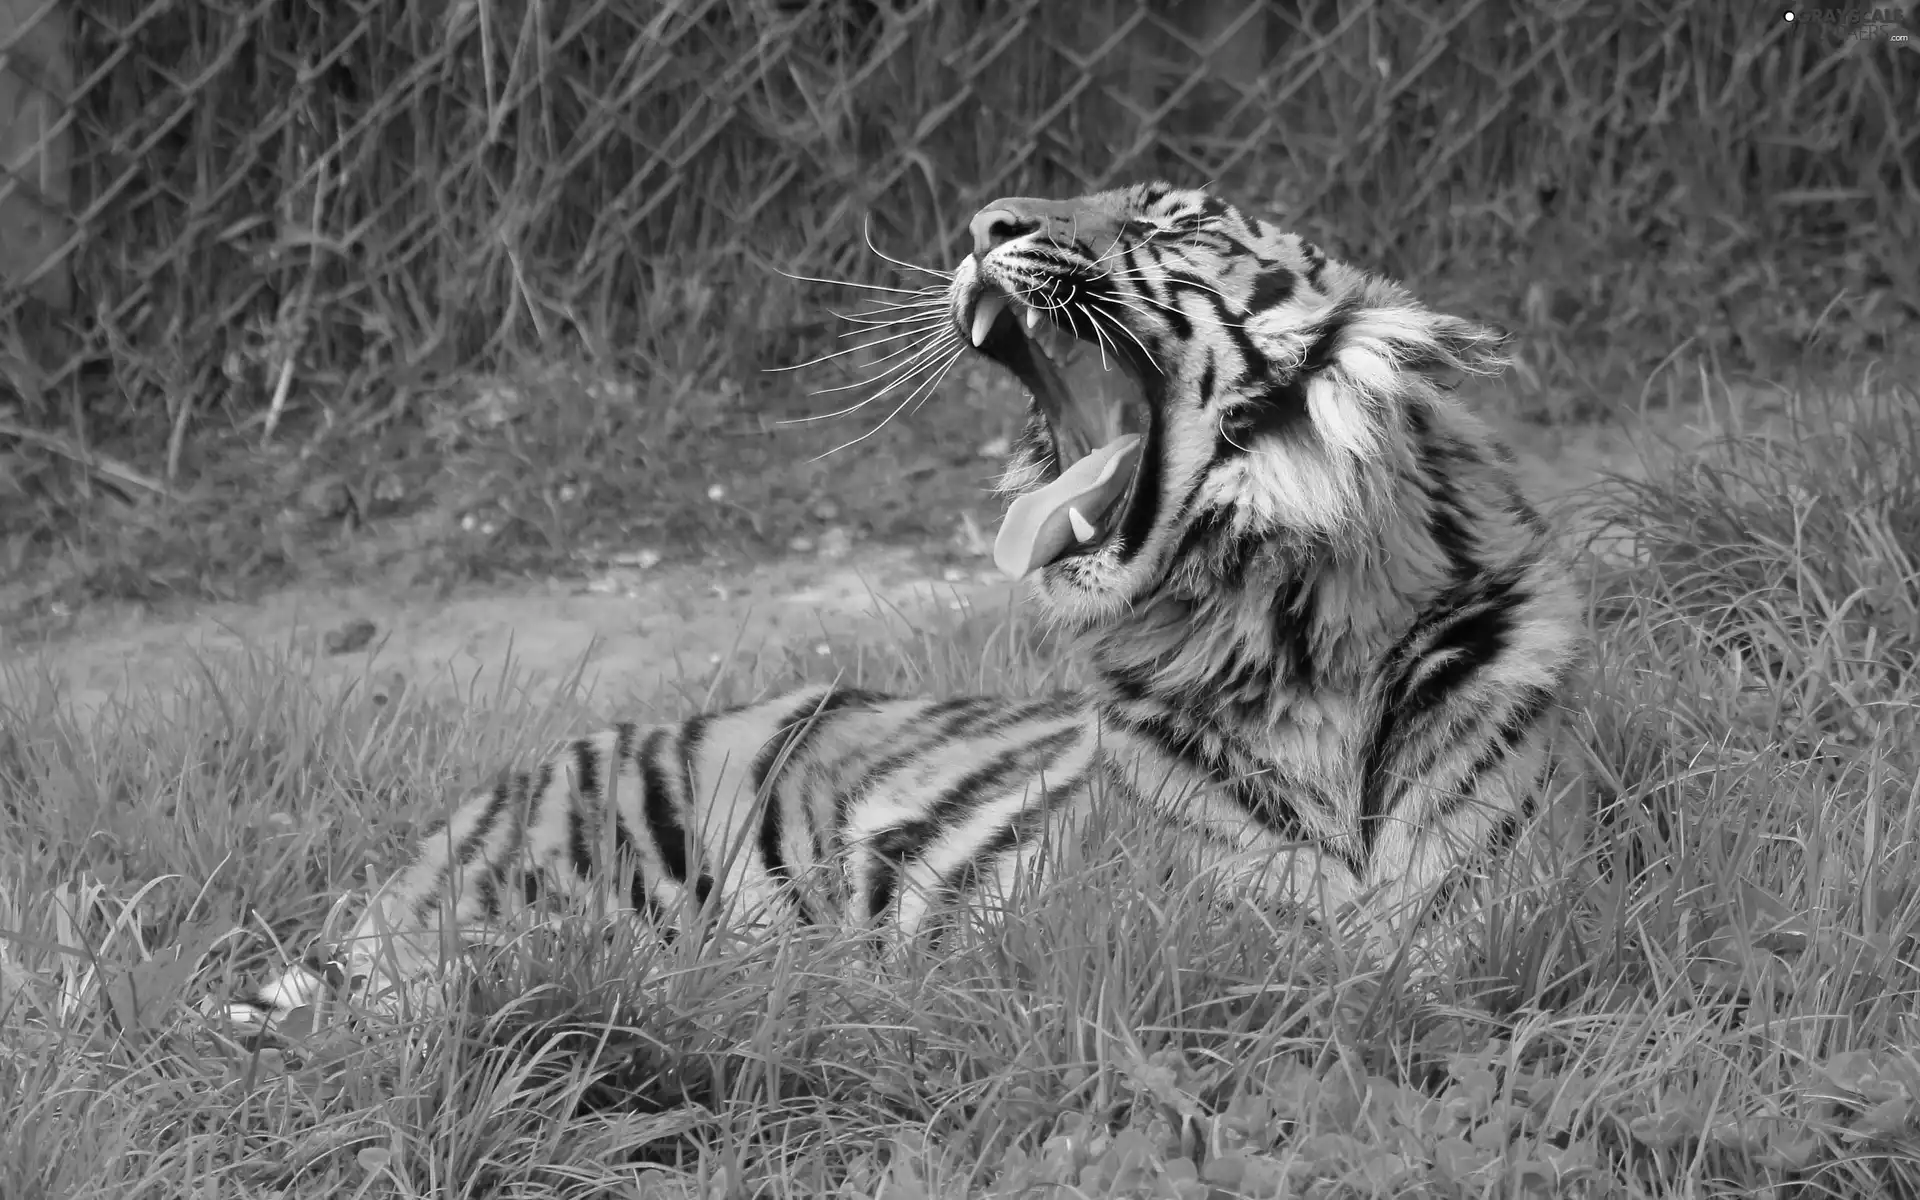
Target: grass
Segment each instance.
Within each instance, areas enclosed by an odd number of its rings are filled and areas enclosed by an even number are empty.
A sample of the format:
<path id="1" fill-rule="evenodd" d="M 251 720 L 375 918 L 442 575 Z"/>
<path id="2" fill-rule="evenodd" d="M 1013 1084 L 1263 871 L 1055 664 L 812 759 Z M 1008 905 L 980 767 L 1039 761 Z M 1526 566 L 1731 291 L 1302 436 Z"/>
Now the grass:
<path id="1" fill-rule="evenodd" d="M 974 617 L 685 684 L 668 697 L 589 697 L 576 687 L 534 707 L 511 681 L 450 697 L 319 692 L 285 652 L 222 664 L 84 723 L 32 678 L 10 678 L 0 719 L 0 1027 L 0 1197 L 1056 1195 L 1123 1196 L 1882 1196 L 1920 1193 L 1920 847 L 1913 837 L 1920 786 L 1920 407 L 1912 394 L 1869 384 L 1849 395 L 1799 397 L 1786 436 L 1739 435 L 1643 483 L 1616 483 L 1594 501 L 1604 535 L 1592 560 L 1599 649 L 1580 728 L 1602 805 L 1595 873 L 1537 921 L 1486 917 L 1471 948 L 1420 984 L 1207 890 L 1192 870 L 1163 880 L 1151 848 L 1118 828 L 1100 857 L 1031 898 L 1023 920 L 883 973 L 831 936 L 660 946 L 575 923 L 515 945 L 450 1018 L 360 1032 L 323 1029 L 291 1054 L 223 1045 L 192 1012 L 202 996 L 273 961 L 275 938 L 297 952 L 371 866 L 389 867 L 447 796 L 610 706 L 661 717 L 829 672 L 896 690 L 1035 692 L 1070 678 L 1041 630 Z"/>
<path id="2" fill-rule="evenodd" d="M 851 373 L 771 374 L 705 384 L 580 365 L 524 368 L 451 382 L 407 418 L 366 427 L 348 419 L 296 417 L 268 446 L 246 436 L 209 439 L 188 454 L 199 483 L 172 502 L 137 502 L 98 482 L 82 495 L 83 469 L 44 455 L 0 517 L 0 568 L 18 584 L 0 587 L 0 618 L 49 627 L 93 602 L 125 600 L 164 609 L 169 602 L 244 599 L 272 587 L 377 582 L 394 589 L 589 574 L 612 561 L 723 566 L 784 554 L 811 555 L 838 539 L 918 548 L 937 566 L 978 557 L 976 536 L 996 519 L 989 486 L 1001 467 L 981 449 L 1017 432 L 1023 404 L 1010 385 L 977 365 L 955 370 L 941 396 L 881 424 L 887 404 L 835 419 L 816 419 L 850 403 L 845 394 L 810 394 L 849 383 Z"/>

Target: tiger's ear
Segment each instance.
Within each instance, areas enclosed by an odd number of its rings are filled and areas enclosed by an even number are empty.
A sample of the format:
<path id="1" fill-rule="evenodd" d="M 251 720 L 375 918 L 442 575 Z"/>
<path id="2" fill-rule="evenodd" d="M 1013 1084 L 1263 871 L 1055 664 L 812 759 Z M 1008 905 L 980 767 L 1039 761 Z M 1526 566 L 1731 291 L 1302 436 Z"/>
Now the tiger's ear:
<path id="1" fill-rule="evenodd" d="M 1509 365 L 1510 358 L 1505 351 L 1508 336 L 1497 328 L 1446 314 L 1435 313 L 1432 318 L 1429 330 L 1435 352 L 1427 362 L 1420 364 L 1426 370 L 1444 375 L 1453 372 L 1489 376 L 1499 374 Z"/>

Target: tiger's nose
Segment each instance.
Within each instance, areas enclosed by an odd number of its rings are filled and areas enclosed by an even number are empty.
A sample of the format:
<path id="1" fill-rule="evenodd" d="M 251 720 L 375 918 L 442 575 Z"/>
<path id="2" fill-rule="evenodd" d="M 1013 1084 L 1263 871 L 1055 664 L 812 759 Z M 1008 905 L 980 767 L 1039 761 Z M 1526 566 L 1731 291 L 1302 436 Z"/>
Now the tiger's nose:
<path id="1" fill-rule="evenodd" d="M 969 224 L 975 258 L 982 258 L 1001 245 L 1039 230 L 1044 222 L 1029 211 L 1022 211 L 1018 201 L 1003 200 L 990 205 L 976 214 Z"/>

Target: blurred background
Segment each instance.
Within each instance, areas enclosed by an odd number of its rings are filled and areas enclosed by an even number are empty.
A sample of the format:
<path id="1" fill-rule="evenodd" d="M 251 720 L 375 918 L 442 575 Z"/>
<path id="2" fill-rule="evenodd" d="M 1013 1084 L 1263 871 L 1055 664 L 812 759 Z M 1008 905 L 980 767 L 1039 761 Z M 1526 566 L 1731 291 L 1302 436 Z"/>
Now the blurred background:
<path id="1" fill-rule="evenodd" d="M 1920 69 L 1910 8 L 1787 10 L 1738 0 L 688 0 L 0 0 L 0 566 L 18 610 L 112 597 L 229 596 L 317 571 L 428 581 L 558 571 L 588 560 L 804 551 L 826 536 L 965 547 L 993 507 L 980 493 L 1017 405 L 1001 383 L 964 370 L 859 445 L 813 460 L 881 425 L 903 392 L 846 417 L 813 421 L 863 394 L 806 395 L 858 380 L 861 353 L 797 374 L 767 374 L 841 347 L 848 290 L 809 280 L 926 286 L 879 255 L 951 269 L 975 207 L 1000 194 L 1071 194 L 1149 177 L 1204 184 L 1412 284 L 1428 301 L 1514 330 L 1521 362 L 1495 403 L 1509 419 L 1551 424 L 1606 421 L 1649 401 L 1658 375 L 1774 380 L 1896 354 L 1920 316 Z"/>

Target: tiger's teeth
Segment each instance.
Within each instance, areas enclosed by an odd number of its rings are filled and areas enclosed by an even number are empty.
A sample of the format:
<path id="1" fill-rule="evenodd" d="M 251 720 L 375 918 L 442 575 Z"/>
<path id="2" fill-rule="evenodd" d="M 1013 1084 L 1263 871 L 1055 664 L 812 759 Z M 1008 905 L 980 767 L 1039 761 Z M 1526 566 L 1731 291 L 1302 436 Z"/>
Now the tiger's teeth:
<path id="1" fill-rule="evenodd" d="M 1081 543 L 1088 543 L 1095 539 L 1097 532 L 1095 528 L 1079 511 L 1076 507 L 1068 506 L 1068 516 L 1071 527 L 1076 538 Z"/>
<path id="2" fill-rule="evenodd" d="M 995 292 L 988 292 L 982 295 L 976 306 L 971 329 L 971 342 L 974 347 L 980 347 L 988 335 L 994 322 L 1006 306 L 1007 298 L 1002 294 Z"/>
<path id="3" fill-rule="evenodd" d="M 1038 309 L 1027 307 L 1025 314 L 1025 327 L 1028 333 L 1032 333 L 1037 328 L 1041 321 L 1041 315 Z"/>

